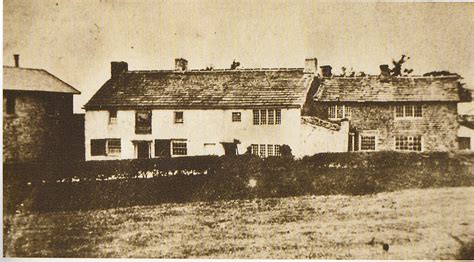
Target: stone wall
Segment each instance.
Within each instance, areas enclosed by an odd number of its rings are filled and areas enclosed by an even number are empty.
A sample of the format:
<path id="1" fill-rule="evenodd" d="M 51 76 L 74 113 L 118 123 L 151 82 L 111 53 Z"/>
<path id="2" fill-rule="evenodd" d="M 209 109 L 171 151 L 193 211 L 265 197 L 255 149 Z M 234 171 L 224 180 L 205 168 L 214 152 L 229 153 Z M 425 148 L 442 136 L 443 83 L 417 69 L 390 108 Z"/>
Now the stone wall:
<path id="1" fill-rule="evenodd" d="M 395 135 L 422 135 L 423 151 L 448 151 L 458 149 L 457 138 L 457 131 L 459 127 L 457 120 L 457 107 L 455 102 L 426 102 L 422 104 L 423 115 L 421 118 L 403 119 L 396 119 L 394 112 L 395 105 L 401 105 L 404 103 L 340 103 L 340 105 L 349 105 L 352 109 L 352 115 L 350 119 L 350 129 L 357 134 L 364 131 L 374 131 L 377 135 L 377 150 L 395 150 Z M 328 119 L 328 108 L 331 103 L 319 102 L 315 102 L 312 114 L 324 119 Z"/>
<path id="2" fill-rule="evenodd" d="M 53 93 L 47 92 L 10 91 L 4 90 L 3 107 L 3 162 L 17 162 L 40 161 L 53 158 L 59 161 L 69 159 L 71 153 L 68 149 L 68 145 L 71 139 L 69 126 L 73 114 L 72 103 L 73 101 L 72 94 Z M 15 114 L 6 114 L 6 103 L 7 97 L 15 97 Z"/>

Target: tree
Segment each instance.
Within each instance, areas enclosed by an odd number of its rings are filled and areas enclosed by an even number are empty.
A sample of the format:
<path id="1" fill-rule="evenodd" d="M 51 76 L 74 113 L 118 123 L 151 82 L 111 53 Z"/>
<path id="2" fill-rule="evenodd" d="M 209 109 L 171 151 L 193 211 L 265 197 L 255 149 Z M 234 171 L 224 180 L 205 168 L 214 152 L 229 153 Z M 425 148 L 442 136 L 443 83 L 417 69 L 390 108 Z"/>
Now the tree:
<path id="1" fill-rule="evenodd" d="M 233 70 L 237 69 L 240 65 L 240 62 L 239 62 L 234 59 L 234 60 L 231 65 L 230 69 Z"/>
<path id="2" fill-rule="evenodd" d="M 403 64 L 407 62 L 407 61 L 411 58 L 404 54 L 403 54 L 399 60 L 392 59 L 393 68 L 391 70 L 391 75 L 394 76 L 401 76 L 402 74 L 402 68 Z M 404 69 L 403 71 L 404 75 L 407 75 L 412 73 L 413 71 L 413 69 Z"/>

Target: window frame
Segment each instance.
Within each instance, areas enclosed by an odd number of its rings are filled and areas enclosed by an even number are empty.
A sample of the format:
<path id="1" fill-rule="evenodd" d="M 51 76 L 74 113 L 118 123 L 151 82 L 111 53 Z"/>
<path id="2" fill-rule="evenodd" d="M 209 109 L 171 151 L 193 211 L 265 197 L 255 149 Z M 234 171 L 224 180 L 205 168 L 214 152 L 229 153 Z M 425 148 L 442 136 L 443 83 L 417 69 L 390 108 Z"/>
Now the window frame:
<path id="1" fill-rule="evenodd" d="M 115 125 L 117 123 L 117 119 L 118 111 L 117 109 L 109 109 L 108 112 L 109 113 L 109 117 L 108 124 L 111 125 Z"/>
<path id="2" fill-rule="evenodd" d="M 171 139 L 171 155 L 174 156 L 186 156 L 188 155 L 187 140 L 185 139 Z M 179 148 L 176 147 L 177 144 L 181 144 L 182 146 L 184 143 L 184 149 L 183 147 Z M 178 152 L 178 150 L 183 150 L 184 153 Z"/>
<path id="3" fill-rule="evenodd" d="M 174 124 L 184 124 L 184 111 L 174 111 Z M 179 116 L 180 114 L 180 118 Z"/>
<path id="4" fill-rule="evenodd" d="M 414 104 L 403 104 L 401 105 L 395 105 L 394 108 L 394 116 L 395 120 L 402 120 L 421 119 L 423 116 L 423 107 L 422 105 Z M 409 114 L 406 112 L 411 112 L 411 115 L 407 115 Z M 406 109 L 409 108 L 409 110 Z"/>
<path id="5" fill-rule="evenodd" d="M 152 134 L 152 110 L 138 110 L 136 111 L 135 112 L 135 134 Z M 147 114 L 148 116 L 148 122 L 144 122 L 148 124 L 147 125 L 139 126 L 139 117 L 138 119 L 139 114 Z"/>
<path id="6" fill-rule="evenodd" d="M 241 116 L 241 112 L 237 111 L 233 112 L 232 111 L 232 115 L 231 118 L 232 122 L 241 122 L 242 120 Z"/>
<path id="7" fill-rule="evenodd" d="M 121 154 L 121 139 L 119 138 L 109 138 L 111 139 L 106 139 L 106 156 L 120 156 Z M 111 145 L 110 147 L 111 142 L 117 142 L 118 140 L 118 146 L 115 145 L 115 149 L 119 148 L 118 149 L 118 152 L 111 152 Z"/>
<path id="8" fill-rule="evenodd" d="M 334 120 L 351 119 L 352 115 L 352 107 L 348 105 L 342 105 L 334 104 L 328 106 L 328 119 L 330 120 Z M 340 113 L 342 114 L 340 118 L 339 116 L 339 112 Z"/>
<path id="9" fill-rule="evenodd" d="M 369 133 L 361 133 L 363 134 L 359 134 L 359 151 L 377 151 L 378 145 L 378 136 L 377 134 Z M 374 149 L 364 149 L 362 148 L 363 144 L 363 138 L 370 138 L 368 137 L 373 137 L 374 139 Z"/>
<path id="10" fill-rule="evenodd" d="M 421 152 L 423 151 L 423 136 L 421 135 L 407 135 L 402 134 L 398 135 L 394 135 L 394 150 L 397 151 Z M 419 137 L 419 149 L 418 151 L 415 147 L 415 139 Z M 406 141 L 396 141 L 402 138 L 406 138 Z M 400 144 L 402 143 L 406 143 L 406 145 Z"/>
<path id="11" fill-rule="evenodd" d="M 256 109 L 254 109 L 253 112 L 253 125 L 260 125 L 260 110 Z"/>

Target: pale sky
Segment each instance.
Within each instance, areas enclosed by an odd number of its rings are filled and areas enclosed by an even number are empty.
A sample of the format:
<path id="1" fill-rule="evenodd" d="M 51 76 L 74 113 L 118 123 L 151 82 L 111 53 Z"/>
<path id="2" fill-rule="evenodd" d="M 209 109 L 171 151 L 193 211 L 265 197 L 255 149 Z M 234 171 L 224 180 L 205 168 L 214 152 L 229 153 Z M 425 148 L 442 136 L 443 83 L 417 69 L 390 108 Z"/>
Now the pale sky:
<path id="1" fill-rule="evenodd" d="M 127 61 L 131 70 L 148 69 L 174 69 L 174 58 L 183 57 L 189 60 L 189 68 L 204 68 L 211 64 L 216 68 L 229 68 L 234 59 L 238 60 L 244 68 L 261 67 L 303 67 L 305 57 L 317 57 L 319 65 L 332 65 L 334 73 L 339 73 L 342 66 L 372 74 L 378 74 L 380 64 L 391 64 L 391 60 L 407 53 L 411 58 L 405 66 L 414 69 L 413 74 L 418 75 L 435 70 L 446 70 L 461 74 L 469 88 L 474 88 L 474 3 L 321 3 L 313 1 L 241 1 L 231 0 L 209 1 L 50 1 L 46 0 L 34 1 L 4 0 L 3 65 L 14 65 L 12 54 L 20 53 L 20 67 L 43 68 L 80 90 L 83 94 L 75 97 L 75 111 L 79 112 L 81 108 L 110 76 L 110 61 Z"/>

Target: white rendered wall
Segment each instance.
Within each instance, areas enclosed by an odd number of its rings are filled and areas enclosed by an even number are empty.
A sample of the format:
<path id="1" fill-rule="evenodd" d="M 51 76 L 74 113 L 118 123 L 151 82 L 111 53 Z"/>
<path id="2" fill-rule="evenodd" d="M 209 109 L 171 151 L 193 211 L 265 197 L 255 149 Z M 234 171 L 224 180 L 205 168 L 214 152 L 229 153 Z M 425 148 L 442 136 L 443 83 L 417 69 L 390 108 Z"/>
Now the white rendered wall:
<path id="1" fill-rule="evenodd" d="M 300 144 L 300 109 L 281 109 L 281 125 L 253 125 L 253 109 L 231 110 L 212 109 L 208 110 L 152 110 L 152 134 L 135 134 L 135 110 L 117 110 L 117 124 L 109 125 L 109 114 L 107 110 L 87 110 L 85 116 L 85 142 L 86 160 L 123 159 L 136 158 L 135 147 L 131 140 L 178 139 L 187 139 L 187 155 L 199 155 L 212 154 L 221 155 L 225 153 L 221 142 L 233 142 L 235 138 L 241 142 L 238 146 L 239 155 L 243 153 L 250 144 L 274 144 L 279 145 L 286 144 L 290 146 L 296 156 L 301 155 Z M 110 138 L 121 138 L 121 156 L 90 156 L 90 139 L 107 139 Z M 174 124 L 174 111 L 184 111 L 184 124 Z M 241 112 L 241 122 L 232 122 L 232 112 Z M 151 157 L 154 157 L 154 147 L 152 142 L 151 151 Z"/>

